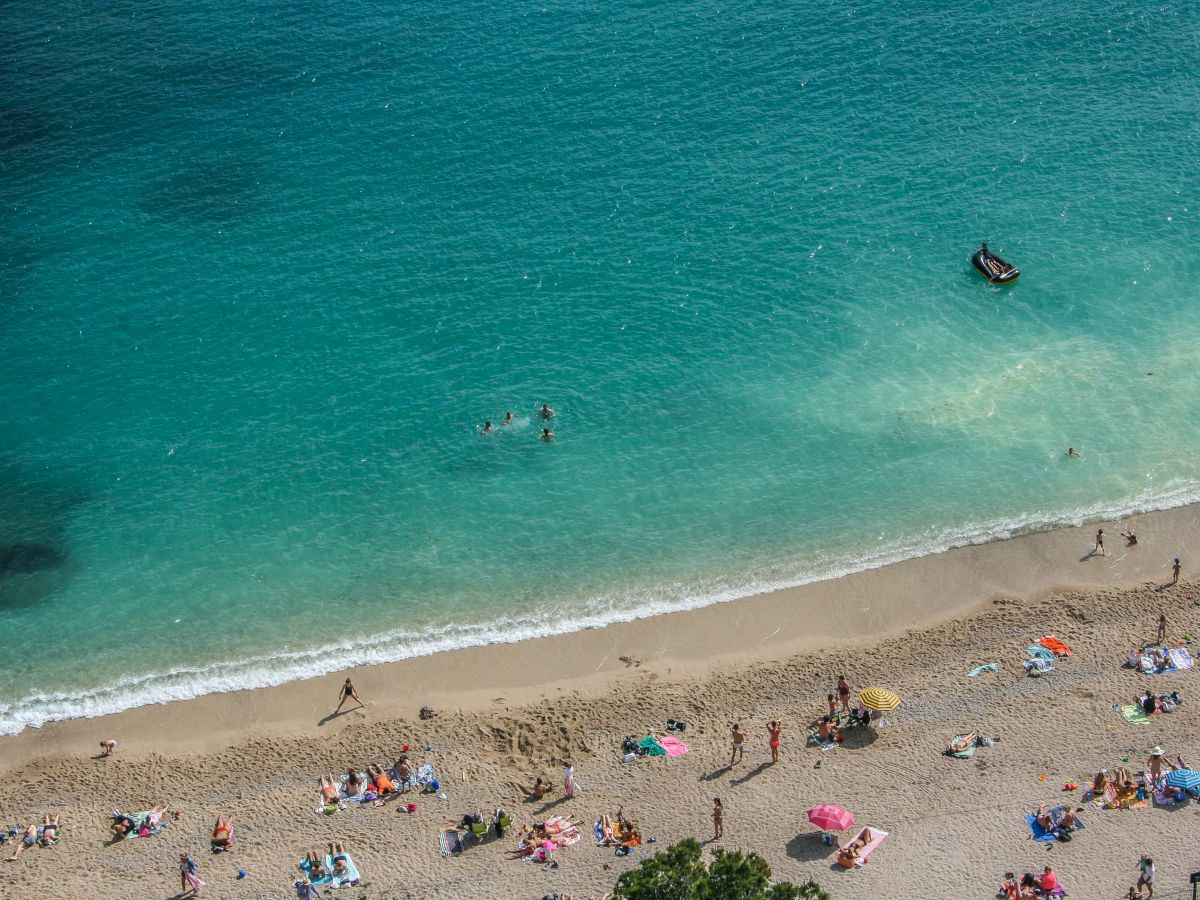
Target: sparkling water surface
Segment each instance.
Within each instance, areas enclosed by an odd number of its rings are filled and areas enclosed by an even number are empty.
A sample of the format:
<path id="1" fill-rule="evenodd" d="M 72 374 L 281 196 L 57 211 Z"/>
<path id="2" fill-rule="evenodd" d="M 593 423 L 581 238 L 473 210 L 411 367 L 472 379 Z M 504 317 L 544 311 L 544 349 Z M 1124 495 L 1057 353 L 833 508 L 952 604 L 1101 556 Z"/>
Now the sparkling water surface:
<path id="1" fill-rule="evenodd" d="M 993 25 L 967 3 L 536 3 L 171 3 L 51 4 L 37 0 L 0 7 L 0 396 L 0 734 L 53 719 L 262 684 L 455 646 L 551 633 L 724 599 L 1034 528 L 1186 502 L 1200 496 L 1197 218 L 1200 109 L 1194 3 L 1018 2 Z M 1022 267 L 1016 286 L 989 287 L 968 265 L 981 238 Z M 554 444 L 538 441 L 540 403 L 556 408 Z M 485 438 L 476 428 L 509 410 L 517 424 Z"/>

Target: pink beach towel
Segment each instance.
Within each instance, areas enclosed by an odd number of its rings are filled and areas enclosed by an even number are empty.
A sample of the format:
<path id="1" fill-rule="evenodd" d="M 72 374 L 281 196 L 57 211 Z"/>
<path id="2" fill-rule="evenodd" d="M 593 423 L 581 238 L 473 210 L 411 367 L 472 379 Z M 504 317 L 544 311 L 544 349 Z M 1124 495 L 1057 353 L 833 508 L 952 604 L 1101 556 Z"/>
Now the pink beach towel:
<path id="1" fill-rule="evenodd" d="M 689 753 L 689 747 L 685 743 L 674 737 L 664 737 L 658 739 L 659 744 L 666 750 L 668 756 L 675 757 Z"/>

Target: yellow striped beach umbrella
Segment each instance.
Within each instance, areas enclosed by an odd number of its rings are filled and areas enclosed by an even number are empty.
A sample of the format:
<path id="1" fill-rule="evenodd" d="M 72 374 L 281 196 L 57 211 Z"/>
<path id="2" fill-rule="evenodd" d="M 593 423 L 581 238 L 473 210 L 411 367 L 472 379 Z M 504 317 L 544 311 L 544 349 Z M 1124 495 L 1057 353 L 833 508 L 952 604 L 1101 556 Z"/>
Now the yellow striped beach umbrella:
<path id="1" fill-rule="evenodd" d="M 869 710 L 884 712 L 895 710 L 901 703 L 901 699 L 896 693 L 881 687 L 871 687 L 860 691 L 859 698 L 862 705 Z"/>

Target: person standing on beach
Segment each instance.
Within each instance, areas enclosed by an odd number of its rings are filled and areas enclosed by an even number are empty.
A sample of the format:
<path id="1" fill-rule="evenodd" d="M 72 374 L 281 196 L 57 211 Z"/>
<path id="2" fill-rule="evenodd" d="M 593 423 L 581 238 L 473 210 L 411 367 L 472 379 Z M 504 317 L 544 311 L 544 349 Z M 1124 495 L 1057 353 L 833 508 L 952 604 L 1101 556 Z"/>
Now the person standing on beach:
<path id="1" fill-rule="evenodd" d="M 1152 859 L 1143 855 L 1138 863 L 1140 872 L 1137 884 L 1138 897 L 1142 896 L 1142 889 L 1147 887 L 1149 892 L 1148 896 L 1153 898 L 1154 892 L 1154 879 L 1156 870 Z"/>
<path id="2" fill-rule="evenodd" d="M 1157 629 L 1156 643 L 1160 646 L 1165 646 L 1166 633 L 1167 627 L 1167 620 L 1165 614 L 1160 614 Z"/>
<path id="3" fill-rule="evenodd" d="M 180 855 L 180 868 L 182 895 L 198 896 L 204 886 L 204 882 L 198 878 L 195 864 L 187 853 Z"/>
<path id="4" fill-rule="evenodd" d="M 781 741 L 781 721 L 775 720 L 767 724 L 767 729 L 770 735 L 769 744 L 771 750 L 772 764 L 778 763 L 779 759 L 779 749 Z"/>
<path id="5" fill-rule="evenodd" d="M 849 715 L 850 712 L 849 701 L 851 693 L 851 688 L 844 674 L 838 675 L 837 689 L 837 693 L 844 711 Z"/>
<path id="6" fill-rule="evenodd" d="M 1106 555 L 1103 542 L 1103 538 L 1104 532 L 1102 528 L 1097 530 L 1095 541 L 1095 545 L 1093 553 L 1098 553 L 1101 555 Z"/>
<path id="7" fill-rule="evenodd" d="M 736 761 L 744 757 L 744 752 L 743 748 L 744 744 L 745 736 L 740 727 L 740 723 L 735 723 L 732 727 L 732 753 L 729 768 L 732 768 Z"/>
<path id="8" fill-rule="evenodd" d="M 577 788 L 577 784 L 574 774 L 574 768 L 571 764 L 565 768 L 563 777 L 564 791 L 564 797 L 570 798 L 575 795 Z"/>
<path id="9" fill-rule="evenodd" d="M 342 687 L 339 703 L 335 711 L 335 715 L 339 712 L 346 701 L 352 699 L 359 704 L 359 708 L 364 708 L 365 704 L 361 700 L 352 682 L 351 678 L 347 677 Z"/>
<path id="10" fill-rule="evenodd" d="M 718 798 L 714 798 L 714 808 L 712 814 L 714 833 L 713 841 L 717 840 L 723 837 L 723 823 L 724 811 L 722 801 Z"/>
<path id="11" fill-rule="evenodd" d="M 1172 565 L 1172 584 L 1176 584 L 1178 583 L 1181 571 L 1181 563 L 1179 557 L 1174 557 Z"/>

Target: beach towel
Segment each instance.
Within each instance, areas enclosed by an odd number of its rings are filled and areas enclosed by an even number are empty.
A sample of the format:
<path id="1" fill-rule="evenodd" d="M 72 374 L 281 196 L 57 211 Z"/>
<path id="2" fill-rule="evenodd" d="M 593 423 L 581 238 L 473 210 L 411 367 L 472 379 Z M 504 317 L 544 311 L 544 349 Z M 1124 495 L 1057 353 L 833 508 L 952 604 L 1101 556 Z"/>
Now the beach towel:
<path id="1" fill-rule="evenodd" d="M 1036 842 L 1045 843 L 1057 840 L 1057 831 L 1045 831 L 1039 824 L 1035 815 L 1026 813 L 1025 818 L 1033 837 Z M 1052 819 L 1057 822 L 1067 807 L 1063 806 L 1051 810 Z M 1084 830 L 1084 824 L 1078 820 L 1074 830 L 1079 831 Z"/>
<path id="2" fill-rule="evenodd" d="M 1169 795 L 1162 787 L 1154 790 L 1153 795 L 1154 805 L 1166 807 L 1176 805 L 1183 802 L 1186 798 L 1186 794 L 1177 800 L 1174 788 Z"/>
<path id="3" fill-rule="evenodd" d="M 994 672 L 999 670 L 999 663 L 989 663 L 975 668 L 968 673 L 968 677 L 974 678 L 985 672 Z"/>
<path id="4" fill-rule="evenodd" d="M 443 857 L 450 856 L 458 856 L 462 854 L 463 850 L 463 846 L 460 834 L 456 828 L 445 828 L 439 834 L 439 846 Z"/>
<path id="5" fill-rule="evenodd" d="M 670 736 L 659 739 L 659 743 L 670 757 L 676 757 L 689 753 L 689 746 L 676 738 Z"/>
<path id="6" fill-rule="evenodd" d="M 1093 808 L 1100 809 L 1110 808 L 1116 804 L 1116 793 L 1112 784 L 1107 784 L 1104 793 L 1099 797 L 1095 796 L 1089 789 L 1088 793 L 1090 796 L 1090 804 Z"/>
<path id="7" fill-rule="evenodd" d="M 356 865 L 348 853 L 335 854 L 344 859 L 347 870 L 345 874 L 331 878 L 331 885 L 338 888 L 355 885 L 362 880 Z M 335 856 L 326 856 L 326 866 L 332 873 L 334 865 Z"/>
<path id="8" fill-rule="evenodd" d="M 840 849 L 844 849 L 866 832 L 870 839 L 860 852 L 854 863 L 856 867 L 864 866 L 872 854 L 883 842 L 888 837 L 888 833 L 874 828 L 867 827 L 862 829 Z"/>
<path id="9" fill-rule="evenodd" d="M 651 736 L 647 736 L 640 741 L 638 746 L 646 750 L 648 756 L 664 756 L 668 753 L 656 739 Z"/>
<path id="10" fill-rule="evenodd" d="M 977 734 L 971 732 L 957 734 L 948 745 L 945 754 L 962 759 L 970 758 L 975 751 L 976 747 L 983 743 Z"/>
<path id="11" fill-rule="evenodd" d="M 1054 667 L 1052 663 L 1042 658 L 1034 658 L 1024 662 L 1024 668 L 1027 673 L 1032 676 L 1040 676 L 1054 671 Z"/>
<path id="12" fill-rule="evenodd" d="M 1038 644 L 1060 657 L 1069 657 L 1072 653 L 1071 649 L 1061 641 L 1051 634 L 1039 639 Z"/>
<path id="13" fill-rule="evenodd" d="M 1193 668 L 1194 662 L 1187 648 L 1176 648 L 1168 651 L 1168 655 L 1175 667 L 1180 670 L 1187 670 Z"/>
<path id="14" fill-rule="evenodd" d="M 1120 706 L 1120 713 L 1122 717 L 1127 723 L 1135 725 L 1144 725 L 1148 724 L 1148 718 L 1144 709 L 1138 704 Z"/>
<path id="15" fill-rule="evenodd" d="M 297 866 L 301 870 L 312 885 L 320 885 L 332 883 L 331 875 L 326 874 L 314 879 L 311 872 L 311 866 L 307 858 L 302 858 Z"/>
<path id="16" fill-rule="evenodd" d="M 808 741 L 818 747 L 823 751 L 835 749 L 838 745 L 837 741 L 831 740 L 825 740 L 821 739 L 818 732 L 813 732 L 808 735 Z"/>
<path id="17" fill-rule="evenodd" d="M 153 827 L 149 828 L 145 834 L 142 833 L 141 825 L 149 814 L 149 811 L 143 811 L 129 816 L 138 826 L 126 833 L 124 840 L 130 840 L 141 837 L 149 837 L 157 835 L 169 826 L 170 822 L 159 819 Z"/>
<path id="18" fill-rule="evenodd" d="M 1027 647 L 1025 652 L 1031 657 L 1035 659 L 1040 659 L 1048 661 L 1054 660 L 1056 657 L 1049 649 L 1034 644 L 1033 646 Z"/>

